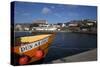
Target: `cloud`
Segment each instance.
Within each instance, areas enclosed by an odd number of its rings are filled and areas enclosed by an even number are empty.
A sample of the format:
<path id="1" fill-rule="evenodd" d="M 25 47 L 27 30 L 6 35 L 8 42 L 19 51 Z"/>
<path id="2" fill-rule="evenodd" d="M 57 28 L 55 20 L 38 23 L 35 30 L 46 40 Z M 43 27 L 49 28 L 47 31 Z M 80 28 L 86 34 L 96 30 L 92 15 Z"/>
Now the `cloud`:
<path id="1" fill-rule="evenodd" d="M 42 10 L 43 15 L 44 14 L 48 14 L 52 12 L 51 9 L 50 9 L 46 7 L 45 6 Z"/>

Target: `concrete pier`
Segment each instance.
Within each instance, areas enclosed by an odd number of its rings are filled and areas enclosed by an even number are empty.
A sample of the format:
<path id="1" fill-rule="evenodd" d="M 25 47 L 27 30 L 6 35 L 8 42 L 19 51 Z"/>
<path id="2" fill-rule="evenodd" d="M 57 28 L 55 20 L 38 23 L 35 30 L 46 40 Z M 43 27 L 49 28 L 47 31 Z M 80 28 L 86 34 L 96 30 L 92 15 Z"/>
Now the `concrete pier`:
<path id="1" fill-rule="evenodd" d="M 78 54 L 67 57 L 66 57 L 52 61 L 51 63 L 58 63 L 71 62 L 76 62 L 89 61 L 96 61 L 97 59 L 97 49 L 92 49 L 94 50 L 91 50 Z"/>

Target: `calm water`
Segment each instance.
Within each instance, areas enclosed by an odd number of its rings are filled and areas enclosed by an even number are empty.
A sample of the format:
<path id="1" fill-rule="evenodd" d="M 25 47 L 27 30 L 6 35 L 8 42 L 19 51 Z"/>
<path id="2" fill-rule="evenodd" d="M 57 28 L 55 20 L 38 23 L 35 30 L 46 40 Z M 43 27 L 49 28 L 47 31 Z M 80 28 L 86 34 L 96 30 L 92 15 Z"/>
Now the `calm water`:
<path id="1" fill-rule="evenodd" d="M 45 58 L 44 62 L 42 63 L 49 63 L 53 60 L 60 58 L 63 58 L 64 57 L 73 55 L 79 53 L 89 50 L 96 48 L 97 48 L 97 36 L 95 35 L 82 34 L 76 33 L 62 32 L 58 32 L 60 33 L 57 33 L 55 38 L 49 49 L 49 51 L 46 57 Z M 26 32 L 23 33 L 23 32 L 18 33 L 17 31 L 16 35 L 18 36 L 23 35 L 23 36 L 26 35 L 30 35 L 28 34 L 32 35 L 30 33 Z"/>
<path id="2" fill-rule="evenodd" d="M 44 63 L 48 63 L 52 61 L 53 60 L 60 58 L 61 58 L 72 55 L 82 52 L 92 49 L 96 48 L 97 46 L 97 39 L 96 35 L 90 35 L 84 34 L 72 33 L 60 32 L 62 33 L 57 33 L 56 37 L 55 38 L 53 43 L 49 49 L 49 51 L 44 61 Z"/>

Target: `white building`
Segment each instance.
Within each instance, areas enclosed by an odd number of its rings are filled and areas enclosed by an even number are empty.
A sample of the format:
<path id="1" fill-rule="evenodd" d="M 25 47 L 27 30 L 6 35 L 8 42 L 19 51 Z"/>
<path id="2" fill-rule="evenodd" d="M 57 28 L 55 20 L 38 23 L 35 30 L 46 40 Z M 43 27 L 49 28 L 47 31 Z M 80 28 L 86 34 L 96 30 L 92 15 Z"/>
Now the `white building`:
<path id="1" fill-rule="evenodd" d="M 22 31 L 23 29 L 21 25 L 15 25 L 15 30 Z"/>
<path id="2" fill-rule="evenodd" d="M 95 24 L 93 23 L 87 23 L 87 25 L 91 26 Z"/>
<path id="3" fill-rule="evenodd" d="M 24 28 L 25 31 L 29 31 L 29 28 L 27 27 Z"/>
<path id="4" fill-rule="evenodd" d="M 32 30 L 43 31 L 53 31 L 57 30 L 57 27 L 53 25 L 47 24 L 43 25 L 39 25 L 39 27 L 33 27 Z"/>
<path id="5" fill-rule="evenodd" d="M 67 26 L 78 26 L 78 24 L 74 23 L 72 23 Z"/>
<path id="6" fill-rule="evenodd" d="M 67 26 L 63 23 L 62 26 L 63 27 Z"/>
<path id="7" fill-rule="evenodd" d="M 35 30 L 40 31 L 53 31 L 57 30 L 57 28 L 49 27 L 36 27 Z"/>

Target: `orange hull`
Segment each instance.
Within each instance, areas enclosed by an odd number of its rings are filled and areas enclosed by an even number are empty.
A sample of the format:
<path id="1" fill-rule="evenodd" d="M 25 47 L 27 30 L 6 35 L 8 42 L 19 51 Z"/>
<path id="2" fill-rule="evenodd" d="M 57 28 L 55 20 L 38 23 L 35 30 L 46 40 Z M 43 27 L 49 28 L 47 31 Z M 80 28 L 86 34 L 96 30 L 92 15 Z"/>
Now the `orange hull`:
<path id="1" fill-rule="evenodd" d="M 48 49 L 53 40 L 55 35 L 54 33 L 53 34 L 43 34 L 43 35 L 37 35 L 35 37 L 34 36 L 30 36 L 26 38 L 26 37 L 22 37 L 22 39 L 21 38 L 18 40 L 22 43 L 20 43 L 21 45 L 17 45 L 18 46 L 12 47 L 12 53 L 16 53 L 17 55 L 19 55 L 19 56 L 23 56 L 23 55 L 28 56 L 31 59 L 26 63 L 25 64 L 28 64 L 40 60 L 45 57 L 48 52 Z M 41 50 L 43 52 L 43 56 L 41 58 L 36 58 L 36 53 L 38 50 Z M 21 64 L 19 64 L 19 60 L 18 60 L 20 57 L 17 59 L 17 61 L 16 60 L 13 63 L 15 62 L 16 63 L 17 62 L 18 63 L 18 65 L 21 65 Z M 24 42 L 27 41 L 27 42 Z M 30 42 L 29 42 L 30 41 Z M 16 43 L 15 43 L 16 44 Z M 15 57 L 16 58 L 16 57 Z M 22 64 L 23 65 L 23 64 Z"/>

